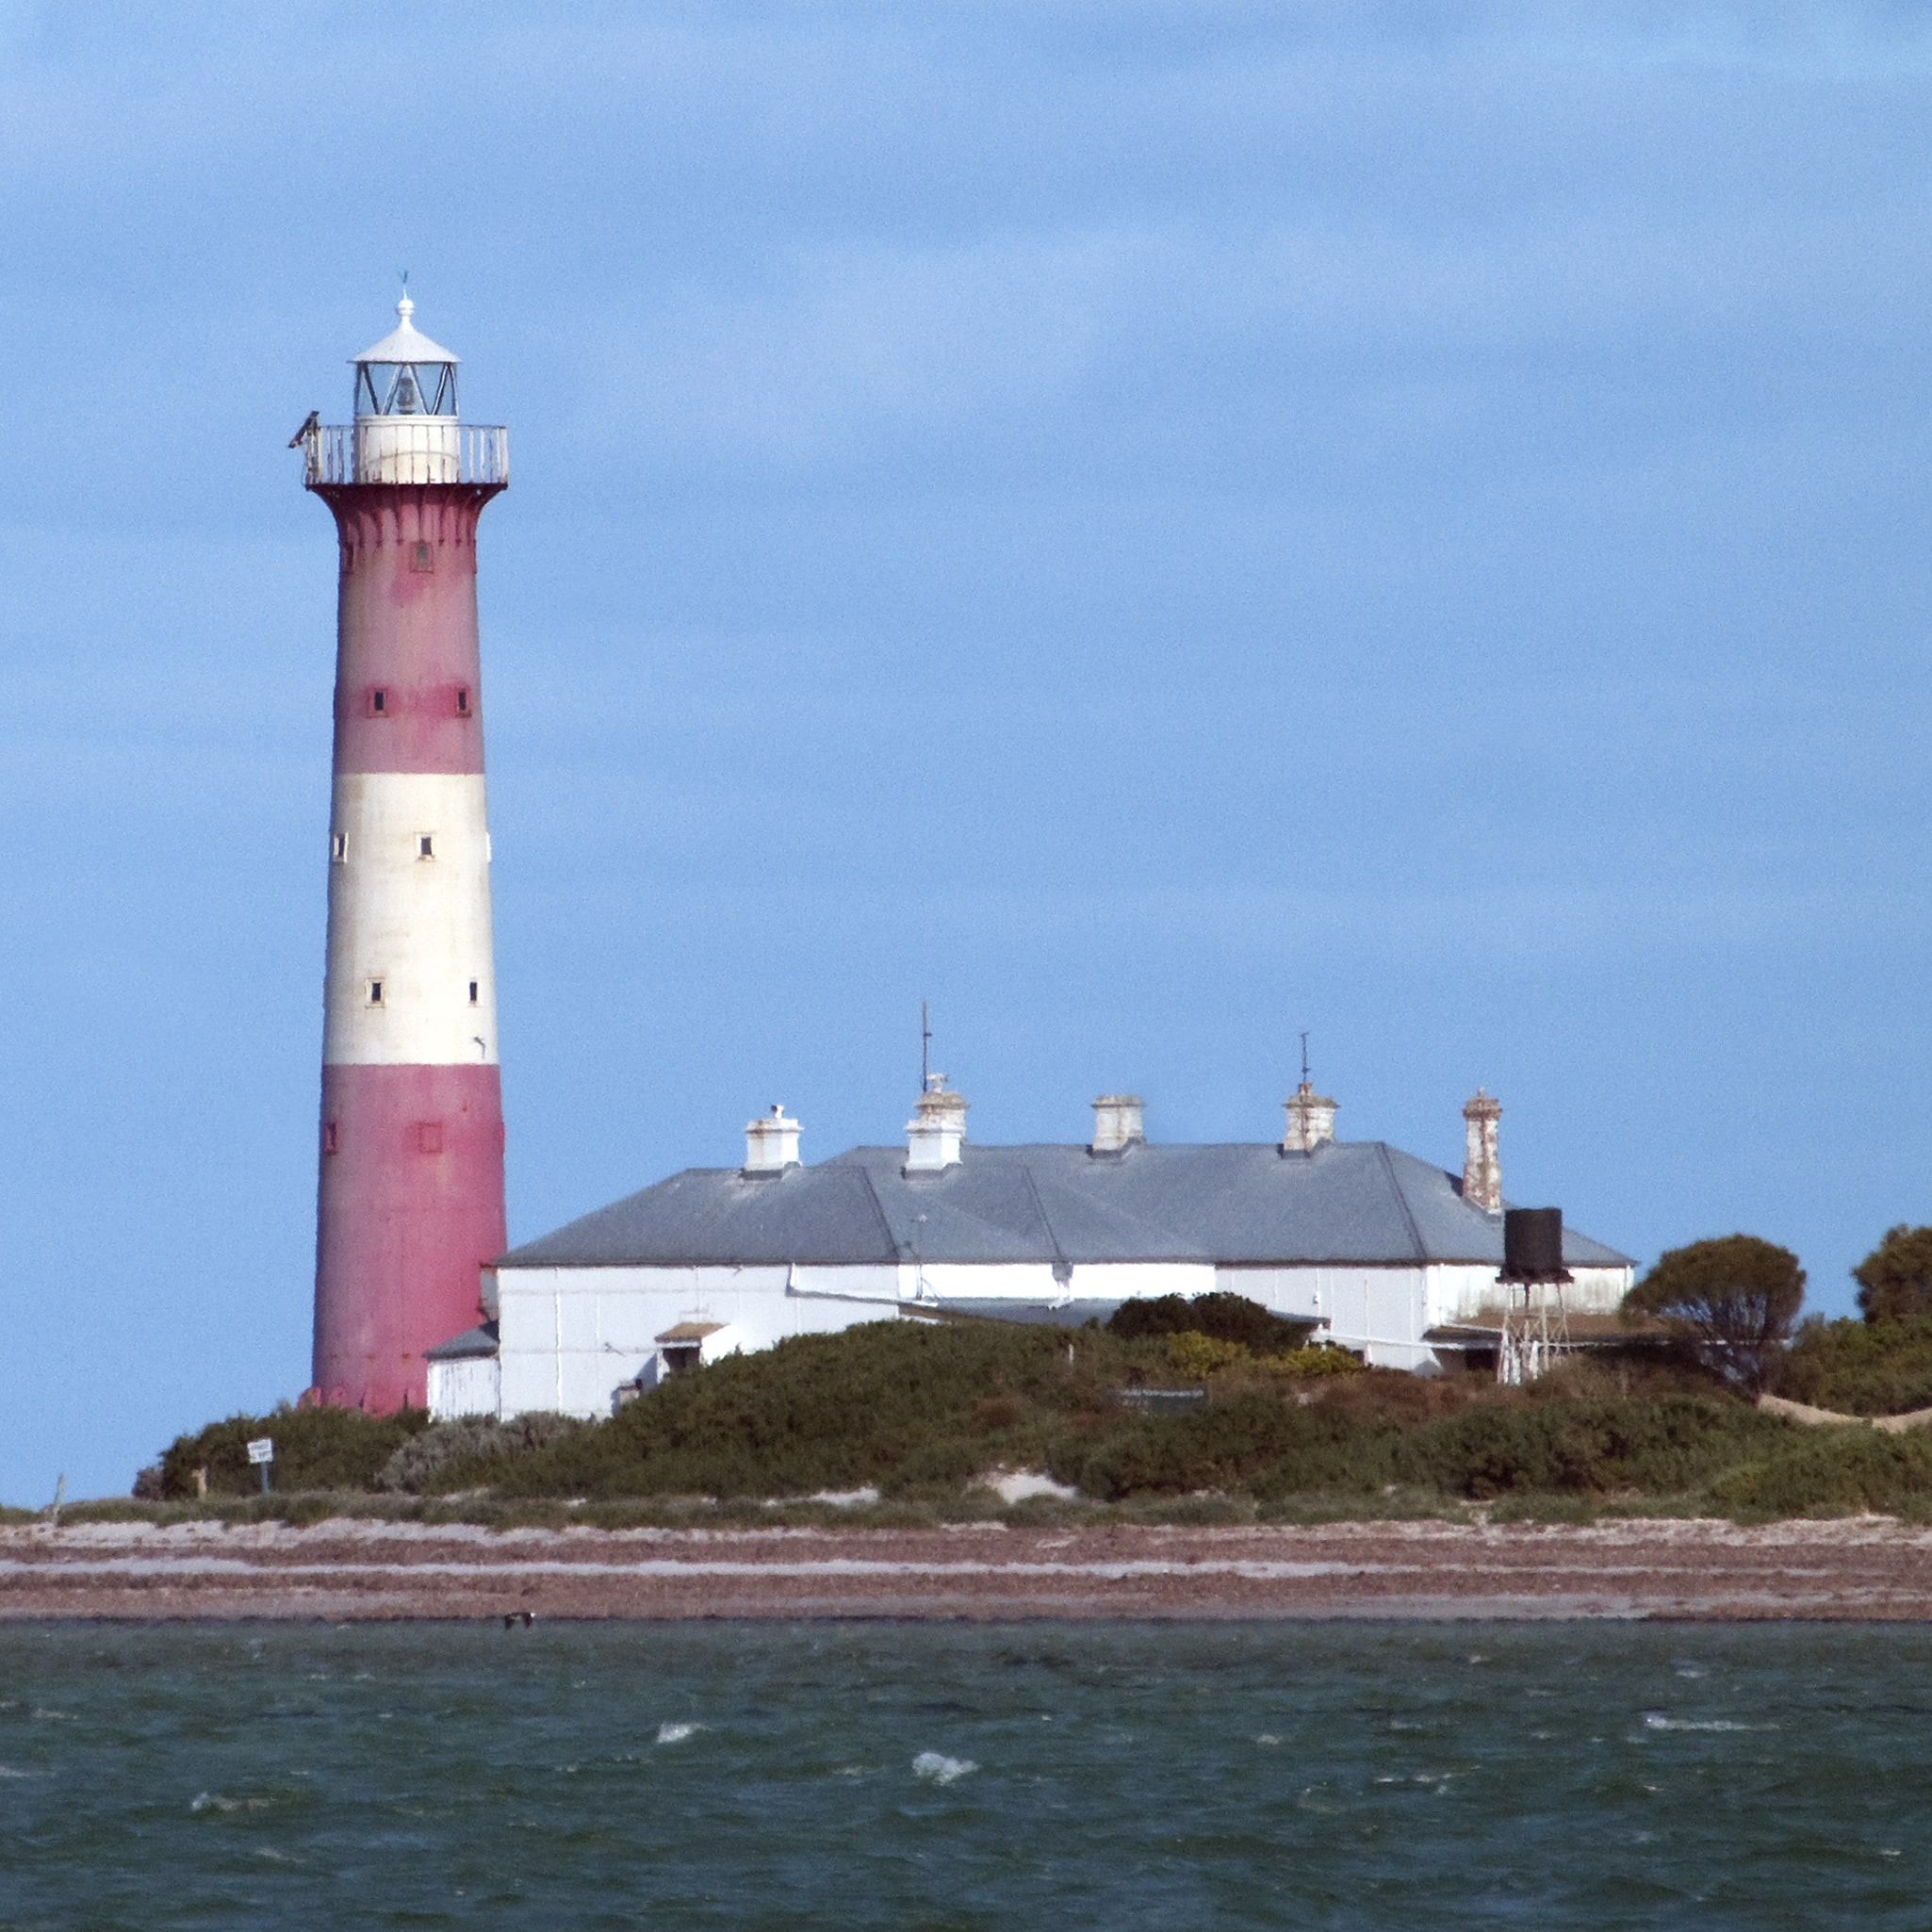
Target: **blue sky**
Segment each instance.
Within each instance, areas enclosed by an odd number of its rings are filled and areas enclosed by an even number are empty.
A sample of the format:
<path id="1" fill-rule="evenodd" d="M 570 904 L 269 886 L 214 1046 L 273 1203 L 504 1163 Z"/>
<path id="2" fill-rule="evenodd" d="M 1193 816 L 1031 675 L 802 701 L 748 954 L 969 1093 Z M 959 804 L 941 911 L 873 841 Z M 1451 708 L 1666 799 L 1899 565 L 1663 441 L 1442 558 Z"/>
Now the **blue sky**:
<path id="1" fill-rule="evenodd" d="M 404 266 L 426 330 L 465 355 L 467 413 L 511 425 L 516 483 L 483 526 L 484 648 L 513 1238 L 532 1236 L 684 1165 L 735 1161 L 743 1122 L 775 1099 L 804 1120 L 807 1158 L 898 1135 L 916 1087 L 920 997 L 980 1139 L 1083 1138 L 1095 1092 L 1141 1090 L 1156 1138 L 1273 1138 L 1304 1027 L 1342 1133 L 1458 1163 L 1461 1103 L 1480 1081 L 1502 1096 L 1505 1187 L 1638 1254 L 1742 1228 L 1795 1247 L 1824 1309 L 1849 1305 L 1848 1269 L 1891 1222 L 1932 1220 L 1926 798 L 1932 23 L 1907 7 L 1021 4 L 46 6 L 0 3 L 0 1498 L 115 1491 L 180 1428 L 299 1392 L 307 1369 L 333 628 L 334 545 L 284 443 L 309 407 L 347 414 L 346 357 L 385 331 Z"/>

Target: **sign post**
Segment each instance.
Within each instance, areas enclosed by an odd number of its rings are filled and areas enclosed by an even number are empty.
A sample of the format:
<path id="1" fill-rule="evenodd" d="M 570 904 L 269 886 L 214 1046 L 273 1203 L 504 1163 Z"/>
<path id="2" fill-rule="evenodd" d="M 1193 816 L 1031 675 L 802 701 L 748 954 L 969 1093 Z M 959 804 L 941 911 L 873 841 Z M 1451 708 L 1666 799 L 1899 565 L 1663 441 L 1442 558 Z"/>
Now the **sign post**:
<path id="1" fill-rule="evenodd" d="M 274 1455 L 273 1438 L 250 1439 L 246 1445 L 249 1462 L 258 1467 L 262 1494 L 269 1495 L 270 1486 L 270 1467 Z"/>

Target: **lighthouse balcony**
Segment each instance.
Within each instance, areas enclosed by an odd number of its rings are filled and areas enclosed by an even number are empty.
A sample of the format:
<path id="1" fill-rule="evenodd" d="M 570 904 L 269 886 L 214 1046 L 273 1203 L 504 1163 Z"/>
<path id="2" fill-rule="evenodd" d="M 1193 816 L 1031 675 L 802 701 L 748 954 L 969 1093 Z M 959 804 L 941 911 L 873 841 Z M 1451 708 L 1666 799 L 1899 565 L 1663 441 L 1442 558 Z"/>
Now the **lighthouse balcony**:
<path id="1" fill-rule="evenodd" d="M 501 488 L 509 480 L 507 431 L 503 426 L 464 424 L 451 417 L 368 417 L 347 425 L 313 425 L 301 435 L 306 487 L 363 484 L 457 484 Z"/>

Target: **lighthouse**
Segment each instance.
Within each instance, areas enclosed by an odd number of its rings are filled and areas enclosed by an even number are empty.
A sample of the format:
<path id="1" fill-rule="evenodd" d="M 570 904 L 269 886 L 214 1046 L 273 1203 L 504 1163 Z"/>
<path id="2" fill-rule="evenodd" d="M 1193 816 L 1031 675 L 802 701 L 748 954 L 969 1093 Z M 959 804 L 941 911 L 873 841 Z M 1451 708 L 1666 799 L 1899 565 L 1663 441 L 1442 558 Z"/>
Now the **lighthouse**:
<path id="1" fill-rule="evenodd" d="M 493 956 L 474 544 L 482 510 L 508 483 L 506 431 L 462 422 L 457 408 L 458 358 L 418 331 L 406 292 L 393 332 L 353 360 L 353 421 L 326 427 L 313 414 L 299 434 L 306 486 L 330 507 L 339 541 L 313 1372 L 308 1400 L 383 1413 L 426 1400 L 425 1351 L 478 1320 L 481 1266 L 505 1248 L 503 1139 Z"/>

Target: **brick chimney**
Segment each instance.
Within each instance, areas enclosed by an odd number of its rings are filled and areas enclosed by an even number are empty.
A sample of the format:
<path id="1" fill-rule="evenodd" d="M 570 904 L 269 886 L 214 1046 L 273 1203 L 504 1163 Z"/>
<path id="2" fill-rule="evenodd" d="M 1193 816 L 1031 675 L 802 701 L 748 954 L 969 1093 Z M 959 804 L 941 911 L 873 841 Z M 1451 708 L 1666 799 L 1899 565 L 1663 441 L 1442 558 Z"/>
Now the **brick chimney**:
<path id="1" fill-rule="evenodd" d="M 938 1172 L 961 1162 L 964 1140 L 964 1117 L 969 1105 L 962 1095 L 945 1089 L 943 1073 L 928 1074 L 926 1088 L 915 1104 L 914 1117 L 908 1124 L 908 1173 Z"/>
<path id="2" fill-rule="evenodd" d="M 1333 1144 L 1334 1118 L 1337 1105 L 1334 1099 L 1316 1094 L 1309 1081 L 1304 1079 L 1292 1096 L 1284 1103 L 1286 1115 L 1286 1131 L 1281 1147 L 1284 1154 L 1312 1154 L 1320 1144 Z"/>
<path id="3" fill-rule="evenodd" d="M 1498 1123 L 1502 1110 L 1499 1102 L 1479 1087 L 1478 1093 L 1464 1105 L 1463 1114 L 1465 1124 L 1465 1154 L 1462 1190 L 1465 1199 L 1491 1216 L 1502 1213 L 1502 1195 L 1498 1147 Z"/>
<path id="4" fill-rule="evenodd" d="M 800 1122 L 785 1115 L 781 1105 L 774 1103 L 768 1115 L 746 1123 L 746 1154 L 743 1172 L 748 1176 L 775 1175 L 799 1163 Z"/>
<path id="5" fill-rule="evenodd" d="M 1096 1154 L 1122 1153 L 1133 1143 L 1144 1143 L 1143 1103 L 1138 1096 L 1114 1094 L 1101 1096 L 1092 1103 L 1094 1122 L 1089 1152 Z"/>

